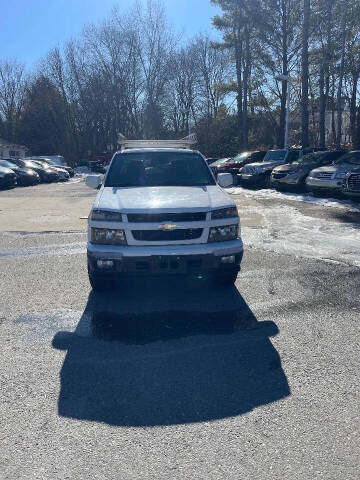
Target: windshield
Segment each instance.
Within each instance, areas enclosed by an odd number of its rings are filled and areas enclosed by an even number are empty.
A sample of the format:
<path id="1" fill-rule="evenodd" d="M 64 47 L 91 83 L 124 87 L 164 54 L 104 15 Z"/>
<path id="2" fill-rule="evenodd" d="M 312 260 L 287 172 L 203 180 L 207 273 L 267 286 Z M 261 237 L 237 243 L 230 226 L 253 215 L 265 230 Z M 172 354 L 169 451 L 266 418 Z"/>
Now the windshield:
<path id="1" fill-rule="evenodd" d="M 31 162 L 34 163 L 36 165 L 42 167 L 40 168 L 48 169 L 49 167 L 49 165 L 44 161 L 38 160 Z"/>
<path id="2" fill-rule="evenodd" d="M 37 163 L 37 162 L 27 160 L 27 161 L 24 162 L 25 166 L 28 168 L 37 168 L 41 167 L 42 169 L 42 165 Z"/>
<path id="3" fill-rule="evenodd" d="M 350 152 L 344 155 L 337 160 L 333 162 L 334 165 L 345 164 L 343 163 L 349 164 L 360 165 L 360 151 L 355 151 L 357 152 Z"/>
<path id="4" fill-rule="evenodd" d="M 58 166 L 63 166 L 64 164 L 65 163 L 60 160 L 56 159 L 46 159 L 47 162 L 53 165 Z"/>
<path id="5" fill-rule="evenodd" d="M 306 155 L 296 162 L 293 163 L 302 164 L 316 164 L 324 158 L 327 156 L 322 153 L 311 153 Z"/>
<path id="6" fill-rule="evenodd" d="M 112 162 L 105 181 L 105 187 L 126 187 L 149 186 L 184 186 L 215 185 L 215 182 L 205 162 L 201 156 L 195 153 L 191 153 L 158 151 L 146 151 L 142 152 L 117 154 Z"/>
<path id="7" fill-rule="evenodd" d="M 0 161 L 0 166 L 12 169 L 17 169 L 18 167 L 17 165 L 11 162 L 5 160 L 1 160 L 3 161 Z"/>
<path id="8" fill-rule="evenodd" d="M 211 164 L 211 166 L 217 166 L 227 162 L 231 159 L 229 158 L 224 158 L 220 159 Z"/>
<path id="9" fill-rule="evenodd" d="M 244 152 L 236 156 L 231 161 L 235 163 L 244 161 L 250 154 L 249 152 Z"/>
<path id="10" fill-rule="evenodd" d="M 275 161 L 284 160 L 286 154 L 286 150 L 273 150 L 267 152 L 263 160 L 263 162 L 271 161 Z"/>

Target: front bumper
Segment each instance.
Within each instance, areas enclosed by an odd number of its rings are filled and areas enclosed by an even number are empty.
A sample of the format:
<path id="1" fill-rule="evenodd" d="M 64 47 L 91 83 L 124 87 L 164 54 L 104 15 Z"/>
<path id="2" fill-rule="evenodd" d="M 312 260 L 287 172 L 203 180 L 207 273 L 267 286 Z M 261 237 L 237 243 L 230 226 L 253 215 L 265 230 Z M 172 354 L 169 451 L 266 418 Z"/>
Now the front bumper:
<path id="1" fill-rule="evenodd" d="M 307 177 L 306 181 L 306 185 L 309 190 L 312 191 L 337 192 L 341 192 L 342 188 L 343 180 L 341 179 L 325 179 L 321 178 Z"/>
<path id="2" fill-rule="evenodd" d="M 352 190 L 348 189 L 345 187 L 343 187 L 342 190 L 341 190 L 344 195 L 350 198 L 359 199 L 360 199 L 360 190 Z"/>
<path id="3" fill-rule="evenodd" d="M 280 178 L 274 178 L 272 174 L 271 179 L 271 184 L 272 186 L 281 188 L 282 187 L 297 187 L 301 184 L 302 178 L 301 176 L 290 174 Z"/>
<path id="4" fill-rule="evenodd" d="M 19 175 L 17 179 L 18 184 L 24 186 L 35 185 L 41 182 L 39 176 L 31 175 Z"/>
<path id="5" fill-rule="evenodd" d="M 88 267 L 90 276 L 102 277 L 155 276 L 180 275 L 205 275 L 220 272 L 239 272 L 243 254 L 243 246 L 242 239 L 233 241 L 210 244 L 176 245 L 156 246 L 149 247 L 125 246 L 95 245 L 89 242 L 88 247 Z M 100 259 L 113 261 L 113 267 L 108 269 L 98 268 L 97 263 Z M 234 263 L 222 263 L 221 258 L 234 255 L 235 259 Z"/>
<path id="6" fill-rule="evenodd" d="M 60 179 L 59 175 L 55 173 L 54 174 L 50 173 L 52 174 L 44 174 L 43 177 L 43 181 L 47 183 L 55 182 L 60 180 Z"/>
<path id="7" fill-rule="evenodd" d="M 265 172 L 260 172 L 262 173 L 252 174 L 241 173 L 241 184 L 246 185 L 252 186 L 263 185 L 265 180 L 266 174 Z"/>
<path id="8" fill-rule="evenodd" d="M 17 184 L 17 178 L 15 174 L 7 174 L 3 177 L 0 177 L 0 187 L 4 188 L 9 187 L 15 187 Z"/>

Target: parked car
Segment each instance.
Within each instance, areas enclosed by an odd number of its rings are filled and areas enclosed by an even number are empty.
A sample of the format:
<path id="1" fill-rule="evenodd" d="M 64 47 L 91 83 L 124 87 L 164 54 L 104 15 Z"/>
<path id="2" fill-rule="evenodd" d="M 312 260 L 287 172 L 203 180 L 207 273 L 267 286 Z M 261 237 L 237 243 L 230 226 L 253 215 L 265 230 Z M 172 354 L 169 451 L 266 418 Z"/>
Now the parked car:
<path id="1" fill-rule="evenodd" d="M 51 170 L 57 172 L 59 176 L 59 181 L 65 181 L 69 180 L 70 176 L 68 172 L 62 167 L 56 166 L 49 166 L 49 164 L 44 160 L 35 160 L 37 161 L 33 161 L 38 164 L 44 168 L 46 170 Z"/>
<path id="2" fill-rule="evenodd" d="M 241 178 L 241 184 L 245 186 L 251 186 L 270 187 L 270 177 L 272 170 L 276 167 L 287 163 L 291 163 L 299 159 L 301 155 L 301 149 L 283 149 L 281 150 L 269 150 L 266 154 L 261 162 L 250 163 L 246 165 L 240 170 Z"/>
<path id="3" fill-rule="evenodd" d="M 144 147 L 145 141 L 127 141 L 127 149 L 115 153 L 103 182 L 100 175 L 87 175 L 86 185 L 96 188 L 102 184 L 89 216 L 88 263 L 89 280 L 94 290 L 104 290 L 111 288 L 113 280 L 135 276 L 166 276 L 170 275 L 211 276 L 217 283 L 233 284 L 236 280 L 243 254 L 243 244 L 240 236 L 238 211 L 234 202 L 222 188 L 232 184 L 231 174 L 220 174 L 216 183 L 203 156 L 196 151 L 188 149 L 188 143 L 174 142 L 174 148 L 169 148 L 169 142 L 151 141 L 148 149 Z"/>
<path id="4" fill-rule="evenodd" d="M 360 166 L 360 150 L 358 151 L 352 151 L 347 153 L 336 160 L 331 165 L 313 169 L 309 174 L 306 180 L 306 189 L 316 195 L 324 193 L 333 194 L 337 194 L 342 193 L 342 186 L 347 173 L 352 171 Z"/>
<path id="5" fill-rule="evenodd" d="M 40 183 L 40 178 L 38 174 L 33 170 L 29 168 L 22 168 L 17 165 L 10 160 L 0 160 L 0 167 L 8 168 L 15 172 L 17 180 L 17 184 L 23 186 L 30 185 L 34 185 Z"/>
<path id="6" fill-rule="evenodd" d="M 268 151 L 248 151 L 239 154 L 221 165 L 218 173 L 231 173 L 233 177 L 233 184 L 236 185 L 238 184 L 241 178 L 240 169 L 250 163 L 261 162 Z"/>
<path id="7" fill-rule="evenodd" d="M 318 151 L 306 155 L 294 162 L 279 166 L 273 169 L 271 175 L 271 186 L 272 186 L 280 190 L 285 188 L 292 189 L 304 189 L 306 179 L 310 171 L 318 167 L 331 164 L 334 161 L 346 153 L 343 149 L 338 151 Z"/>
<path id="8" fill-rule="evenodd" d="M 225 157 L 227 158 L 222 158 L 217 160 L 210 165 L 210 168 L 213 173 L 215 176 L 219 173 L 223 173 L 221 171 L 221 165 L 222 165 L 231 159 L 231 157 Z"/>
<path id="9" fill-rule="evenodd" d="M 360 167 L 355 169 L 351 172 L 347 173 L 342 186 L 342 193 L 349 198 L 359 200 L 360 198 Z"/>
<path id="10" fill-rule="evenodd" d="M 61 155 L 45 155 L 41 156 L 32 156 L 31 158 L 34 160 L 42 160 L 46 159 L 47 160 L 51 160 L 51 161 L 55 163 L 53 164 L 62 167 L 67 166 L 67 165 L 63 156 Z"/>
<path id="11" fill-rule="evenodd" d="M 57 169 L 60 168 L 63 170 L 67 171 L 70 177 L 73 177 L 75 173 L 73 168 L 70 167 L 66 165 L 61 165 L 61 166 L 58 164 L 53 160 L 49 158 L 45 158 L 40 160 L 42 161 L 40 162 L 45 162 L 51 167 L 53 167 Z"/>
<path id="12" fill-rule="evenodd" d="M 17 185 L 17 177 L 14 171 L 6 167 L 4 167 L 0 166 L 0 188 L 5 188 L 5 187 L 9 188 L 14 187 Z"/>
<path id="13" fill-rule="evenodd" d="M 249 186 L 270 187 L 271 181 L 271 173 L 274 168 L 282 165 L 292 163 L 302 158 L 305 154 L 313 152 L 315 150 L 321 150 L 318 148 L 312 147 L 308 147 L 304 149 L 299 148 L 293 149 L 289 149 L 269 150 L 264 157 L 262 162 L 253 163 L 246 165 L 240 170 L 241 178 L 241 184 L 245 186 Z"/>
<path id="14" fill-rule="evenodd" d="M 35 171 L 40 177 L 41 182 L 50 183 L 59 181 L 60 177 L 57 171 L 43 168 L 40 164 L 38 164 L 34 161 L 27 159 L 22 160 L 20 159 L 13 159 L 12 162 L 22 168 L 29 168 Z"/>

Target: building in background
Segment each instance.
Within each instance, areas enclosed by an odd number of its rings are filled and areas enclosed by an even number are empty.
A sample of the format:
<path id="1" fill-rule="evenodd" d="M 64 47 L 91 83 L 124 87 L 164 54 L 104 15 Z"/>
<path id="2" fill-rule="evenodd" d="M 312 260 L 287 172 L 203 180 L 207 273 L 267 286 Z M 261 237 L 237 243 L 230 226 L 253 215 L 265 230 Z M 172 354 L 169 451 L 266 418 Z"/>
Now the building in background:
<path id="1" fill-rule="evenodd" d="M 20 158 L 20 159 L 25 158 L 25 157 L 28 150 L 26 146 L 14 144 L 5 140 L 1 139 L 0 140 L 0 159 L 8 159 L 15 158 L 13 159 Z"/>

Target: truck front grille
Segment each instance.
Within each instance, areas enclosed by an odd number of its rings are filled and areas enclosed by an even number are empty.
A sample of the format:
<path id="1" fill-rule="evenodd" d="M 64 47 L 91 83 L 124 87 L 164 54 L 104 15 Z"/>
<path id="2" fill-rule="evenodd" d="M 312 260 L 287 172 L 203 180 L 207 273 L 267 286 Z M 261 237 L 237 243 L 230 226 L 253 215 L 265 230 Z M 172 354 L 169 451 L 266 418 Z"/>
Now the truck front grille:
<path id="1" fill-rule="evenodd" d="M 151 213 L 149 214 L 145 213 L 127 214 L 128 222 L 135 223 L 150 223 L 173 222 L 183 222 L 202 221 L 206 221 L 206 212 L 186 212 L 182 213 Z"/>
<path id="2" fill-rule="evenodd" d="M 200 238 L 203 232 L 203 228 L 198 228 L 196 229 L 178 229 L 169 231 L 153 230 L 133 230 L 132 234 L 135 240 L 140 241 L 148 242 L 169 241 L 173 241 L 192 240 Z"/>
<path id="3" fill-rule="evenodd" d="M 351 174 L 348 179 L 348 186 L 350 189 L 359 190 L 360 190 L 360 173 L 358 174 Z"/>

